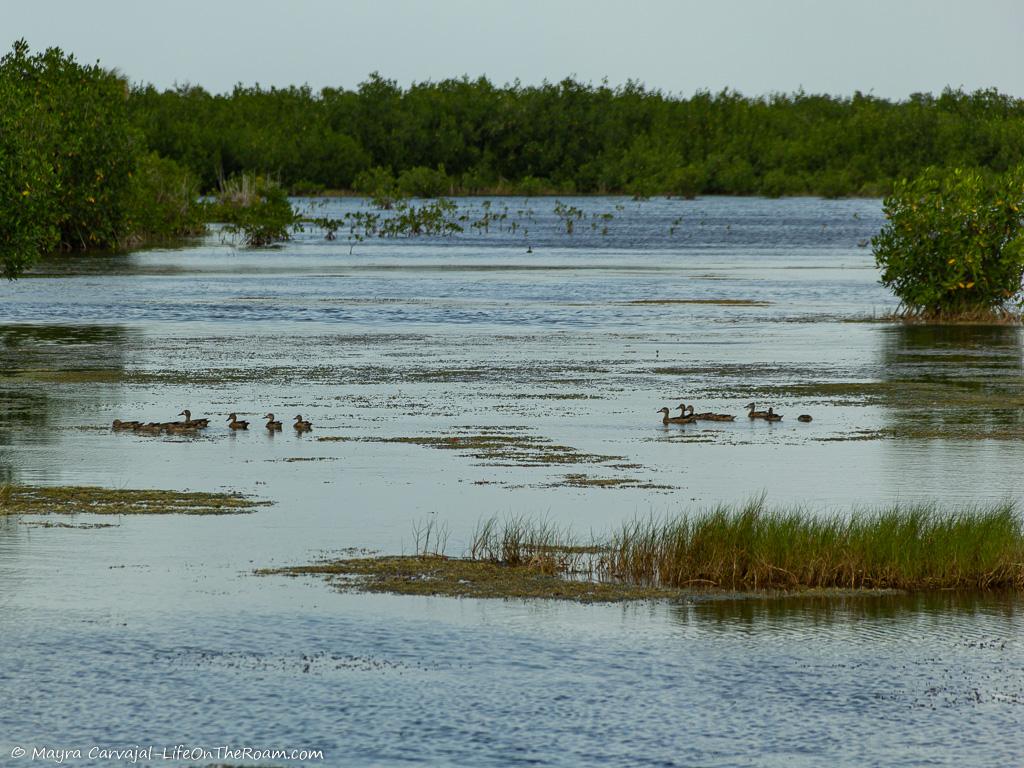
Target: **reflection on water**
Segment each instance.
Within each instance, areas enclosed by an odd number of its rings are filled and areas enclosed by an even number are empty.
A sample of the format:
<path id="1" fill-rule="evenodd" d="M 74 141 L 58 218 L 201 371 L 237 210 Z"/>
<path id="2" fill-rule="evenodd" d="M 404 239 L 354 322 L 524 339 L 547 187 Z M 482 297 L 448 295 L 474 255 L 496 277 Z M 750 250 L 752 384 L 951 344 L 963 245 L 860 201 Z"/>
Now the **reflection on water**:
<path id="1" fill-rule="evenodd" d="M 942 439 L 1017 439 L 1024 423 L 1024 332 L 1014 326 L 954 326 L 910 325 L 885 328 L 881 344 L 884 380 L 888 385 L 886 400 L 896 435 Z"/>
<path id="2" fill-rule="evenodd" d="M 880 226 L 878 201 L 760 200 L 634 201 L 590 198 L 571 201 L 591 217 L 614 213 L 608 235 L 584 226 L 568 239 L 543 201 L 508 201 L 526 222 L 515 232 L 470 232 L 451 240 L 375 241 L 350 249 L 309 232 L 278 250 L 237 251 L 210 237 L 200 247 L 46 264 L 46 276 L 0 286 L 0 480 L 251 492 L 277 503 L 252 515 L 193 518 L 123 517 L 104 530 L 39 526 L 47 520 L 0 520 L 0 700 L 0 753 L 19 743 L 74 743 L 84 738 L 116 743 L 239 743 L 324 748 L 330 765 L 837 765 L 1004 764 L 1024 751 L 1019 722 L 1024 686 L 1019 599 L 1005 596 L 940 595 L 695 601 L 670 605 L 587 606 L 335 594 L 321 582 L 252 577 L 255 567 L 293 564 L 355 546 L 409 552 L 414 522 L 435 516 L 450 526 L 449 554 L 460 554 L 480 516 L 504 512 L 540 515 L 581 532 L 605 530 L 629 517 L 769 493 L 769 500 L 833 509 L 916 497 L 978 501 L 1022 494 L 1016 480 L 1024 449 L 999 431 L 1020 428 L 1021 337 L 1017 329 L 903 327 L 843 322 L 893 308 L 861 241 Z M 588 456 L 580 464 L 520 465 L 402 439 L 481 433 L 489 428 Z M 213 422 L 199 438 L 111 433 L 111 419 L 169 420 L 186 407 Z M 683 401 L 741 416 L 733 423 L 661 427 L 654 410 Z M 312 435 L 269 434 L 257 424 L 265 412 L 312 419 Z M 754 398 L 786 411 L 781 424 L 751 423 L 740 407 Z M 574 487 L 567 473 L 635 482 L 633 488 Z M 232 410 L 255 423 L 247 433 L 232 433 L 222 422 Z M 363 203 L 329 200 L 329 216 Z"/>
<path id="3" fill-rule="evenodd" d="M 69 419 L 94 410 L 96 401 L 108 404 L 120 399 L 111 382 L 117 382 L 123 373 L 129 340 L 129 333 L 120 326 L 96 325 L 33 325 L 0 325 L 0 475 L 0 482 L 12 482 L 16 477 L 16 467 L 26 465 L 40 467 L 61 439 L 60 431 Z M 20 456 L 15 462 L 14 451 Z"/>
<path id="4" fill-rule="evenodd" d="M 875 622 L 892 619 L 894 628 L 901 622 L 916 621 L 923 616 L 933 616 L 964 627 L 980 615 L 990 618 L 1002 617 L 1006 620 L 1005 630 L 1010 634 L 1017 631 L 1021 622 L 1019 614 L 1021 603 L 1019 596 L 1008 594 L 986 594 L 945 591 L 937 593 L 829 596 L 819 595 L 792 597 L 705 600 L 684 608 L 673 608 L 673 615 L 683 624 L 695 623 L 720 625 L 727 628 L 736 624 L 762 628 L 769 625 L 814 627 L 865 620 Z"/>

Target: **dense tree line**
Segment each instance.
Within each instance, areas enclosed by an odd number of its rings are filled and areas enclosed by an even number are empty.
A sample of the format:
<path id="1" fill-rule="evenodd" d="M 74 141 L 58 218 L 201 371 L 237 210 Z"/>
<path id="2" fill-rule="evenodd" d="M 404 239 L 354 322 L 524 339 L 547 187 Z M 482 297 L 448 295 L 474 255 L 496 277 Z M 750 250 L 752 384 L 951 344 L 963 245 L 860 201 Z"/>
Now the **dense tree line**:
<path id="1" fill-rule="evenodd" d="M 395 220 L 413 232 L 447 230 L 447 207 L 410 207 L 396 198 L 467 193 L 602 193 L 695 195 L 700 193 L 866 195 L 897 193 L 885 202 L 893 224 L 874 243 L 886 280 L 909 306 L 947 314 L 1008 299 L 1020 270 L 1020 167 L 1024 161 L 1024 102 L 992 91 L 952 91 L 893 102 L 858 93 L 849 98 L 795 94 L 750 99 L 731 92 L 677 98 L 632 82 L 617 88 L 571 81 L 529 87 L 462 78 L 402 87 L 375 74 L 355 90 L 241 87 L 220 96 L 192 86 L 161 91 L 149 86 L 130 87 L 123 77 L 98 65 L 84 66 L 55 47 L 34 55 L 21 40 L 0 61 L 0 271 L 15 277 L 46 251 L 122 248 L 205 230 L 207 220 L 227 222 L 251 246 L 286 238 L 297 218 L 279 184 L 297 192 L 351 189 L 373 195 L 380 207 L 402 206 Z M 319 222 L 332 237 L 342 224 L 367 236 L 392 231 L 375 218 L 359 222 Z M 918 274 L 942 256 L 941 281 L 920 294 Z M 966 262 L 946 252 L 973 247 Z M 216 192 L 214 203 L 199 200 L 199 191 Z M 924 208 L 937 211 L 934 221 L 922 217 Z"/>
<path id="2" fill-rule="evenodd" d="M 1024 102 L 992 90 L 915 95 L 897 102 L 859 93 L 847 98 L 800 93 L 751 98 L 727 91 L 680 98 L 631 82 L 616 88 L 567 80 L 535 86 L 497 86 L 485 79 L 454 79 L 403 87 L 374 73 L 354 90 L 338 89 L 236 87 L 230 94 L 212 94 L 195 85 L 160 91 L 150 85 L 133 88 L 128 104 L 133 121 L 153 150 L 188 167 L 208 190 L 222 177 L 249 170 L 273 174 L 292 190 L 347 189 L 370 192 L 390 179 L 409 193 L 552 192 L 658 194 L 881 195 L 901 178 L 912 177 L 929 165 L 1004 171 L 1024 161 Z"/>

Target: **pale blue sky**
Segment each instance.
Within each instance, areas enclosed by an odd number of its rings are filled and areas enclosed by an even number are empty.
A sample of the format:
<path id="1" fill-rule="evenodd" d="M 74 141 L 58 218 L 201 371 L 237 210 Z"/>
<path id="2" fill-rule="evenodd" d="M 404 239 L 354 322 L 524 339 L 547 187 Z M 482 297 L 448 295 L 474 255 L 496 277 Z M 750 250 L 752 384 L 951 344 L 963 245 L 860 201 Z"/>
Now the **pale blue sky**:
<path id="1" fill-rule="evenodd" d="M 818 0 L 628 0 L 547 0 L 414 2 L 410 0 L 223 0 L 152 2 L 141 0 L 0 0 L 0 42 L 7 50 L 15 39 L 24 36 L 35 49 L 57 44 L 82 60 L 119 68 L 134 81 L 148 81 L 162 87 L 189 81 L 220 92 L 237 83 L 334 85 L 353 87 L 374 69 L 402 83 L 463 75 L 486 75 L 499 84 L 517 78 L 528 84 L 572 75 L 595 82 L 606 76 L 614 85 L 633 77 L 652 87 L 688 94 L 698 89 L 733 88 L 750 95 L 799 89 L 849 95 L 856 89 L 898 99 L 916 91 L 938 92 L 945 86 L 990 87 L 1024 97 L 1024 0 Z"/>

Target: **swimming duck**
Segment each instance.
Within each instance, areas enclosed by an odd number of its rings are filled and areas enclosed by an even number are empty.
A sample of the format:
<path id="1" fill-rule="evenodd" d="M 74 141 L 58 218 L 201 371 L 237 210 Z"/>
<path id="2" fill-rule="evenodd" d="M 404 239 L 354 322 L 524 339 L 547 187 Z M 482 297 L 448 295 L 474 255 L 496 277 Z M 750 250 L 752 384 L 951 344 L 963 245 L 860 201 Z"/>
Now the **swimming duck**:
<path id="1" fill-rule="evenodd" d="M 302 419 L 301 415 L 296 415 L 293 426 L 297 432 L 303 432 L 310 431 L 312 428 L 311 422 L 306 420 Z"/>
<path id="2" fill-rule="evenodd" d="M 811 415 L 804 414 L 797 417 L 798 421 L 807 423 L 813 420 Z"/>
<path id="3" fill-rule="evenodd" d="M 691 417 L 686 415 L 682 415 L 678 417 L 671 417 L 669 409 L 666 406 L 656 412 L 663 414 L 662 424 L 676 423 L 679 424 L 693 423 L 695 420 Z"/>
<path id="4" fill-rule="evenodd" d="M 119 419 L 115 419 L 112 424 L 112 430 L 117 431 L 134 430 L 143 425 L 142 422 L 136 421 L 123 421 Z"/>
<path id="5" fill-rule="evenodd" d="M 774 422 L 781 421 L 783 417 L 779 414 L 774 413 L 773 408 L 770 407 L 766 413 L 763 418 L 767 421 Z"/>
<path id="6" fill-rule="evenodd" d="M 751 402 L 746 406 L 749 410 L 748 411 L 748 418 L 753 419 L 760 418 L 762 419 L 766 417 L 769 411 L 757 411 L 755 408 L 755 403 Z"/>
<path id="7" fill-rule="evenodd" d="M 176 422 L 162 425 L 162 430 L 170 434 L 198 435 L 198 427 L 187 423 L 180 423 Z"/>
<path id="8" fill-rule="evenodd" d="M 274 413 L 269 413 L 264 416 L 264 418 L 267 419 L 266 427 L 270 432 L 277 431 L 282 431 L 282 422 L 274 419 Z"/>
<path id="9" fill-rule="evenodd" d="M 726 414 L 718 414 L 710 412 L 695 413 L 692 405 L 686 407 L 689 412 L 689 416 L 695 420 L 718 421 L 718 422 L 731 421 L 735 421 L 735 416 Z M 683 409 L 683 404 L 680 404 L 679 408 Z"/>
<path id="10" fill-rule="evenodd" d="M 207 427 L 210 420 L 205 418 L 192 420 L 191 415 L 191 410 L 186 409 L 178 415 L 185 415 L 185 420 L 184 425 L 191 428 L 202 429 Z"/>
<path id="11" fill-rule="evenodd" d="M 241 421 L 237 419 L 237 415 L 234 413 L 229 414 L 228 425 L 230 429 L 237 430 L 247 430 L 249 422 L 247 421 Z"/>

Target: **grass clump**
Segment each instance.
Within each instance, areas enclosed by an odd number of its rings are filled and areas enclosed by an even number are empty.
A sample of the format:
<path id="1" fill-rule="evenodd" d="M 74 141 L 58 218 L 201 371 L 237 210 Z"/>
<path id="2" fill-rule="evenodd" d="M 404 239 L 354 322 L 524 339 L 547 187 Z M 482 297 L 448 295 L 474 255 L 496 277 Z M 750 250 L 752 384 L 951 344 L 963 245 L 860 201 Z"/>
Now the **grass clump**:
<path id="1" fill-rule="evenodd" d="M 1024 587 L 1024 524 L 1013 503 L 943 510 L 934 504 L 896 505 L 885 509 L 860 512 L 849 517 L 813 515 L 802 509 L 768 509 L 763 497 L 735 507 L 722 505 L 706 511 L 662 520 L 636 520 L 624 525 L 612 536 L 606 557 L 598 572 L 637 583 L 676 587 L 702 585 L 732 590 L 795 589 L 807 588 L 928 590 L 933 589 L 1019 589 Z"/>
<path id="2" fill-rule="evenodd" d="M 938 590 L 980 591 L 1024 589 L 1024 522 L 1012 502 L 944 510 L 933 504 L 900 505 L 843 516 L 818 516 L 800 508 L 769 509 L 762 496 L 740 505 L 723 505 L 658 521 L 653 518 L 632 520 L 606 536 L 580 540 L 568 529 L 547 521 L 523 517 L 489 518 L 478 524 L 464 558 L 450 558 L 443 555 L 449 532 L 433 523 L 417 529 L 415 555 L 350 558 L 295 567 L 260 570 L 260 574 L 321 575 L 343 590 L 468 597 L 576 599 L 584 602 L 724 596 L 755 592 L 837 595 L 885 591 L 928 592 Z"/>
<path id="3" fill-rule="evenodd" d="M 448 535 L 447 528 L 433 520 L 414 526 L 416 555 L 348 558 L 303 566 L 257 570 L 258 575 L 313 575 L 325 577 L 339 590 L 414 595 L 483 598 L 531 598 L 565 600 L 590 603 L 672 598 L 684 596 L 680 590 L 653 585 L 595 579 L 590 569 L 601 547 L 577 543 L 570 531 L 546 520 L 535 520 L 520 516 L 511 516 L 502 520 L 492 517 L 477 525 L 467 557 L 457 558 L 443 555 Z"/>
<path id="4" fill-rule="evenodd" d="M 140 514 L 169 514 L 212 515 L 246 513 L 271 503 L 235 493 L 180 492 L 181 491 L 114 489 L 86 486 L 56 486 L 52 487 L 6 484 L 0 487 L 0 516 L 20 515 L 75 514 L 81 513 L 111 515 Z"/>

